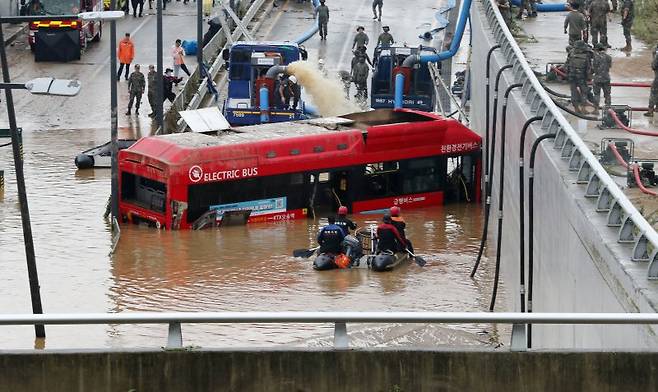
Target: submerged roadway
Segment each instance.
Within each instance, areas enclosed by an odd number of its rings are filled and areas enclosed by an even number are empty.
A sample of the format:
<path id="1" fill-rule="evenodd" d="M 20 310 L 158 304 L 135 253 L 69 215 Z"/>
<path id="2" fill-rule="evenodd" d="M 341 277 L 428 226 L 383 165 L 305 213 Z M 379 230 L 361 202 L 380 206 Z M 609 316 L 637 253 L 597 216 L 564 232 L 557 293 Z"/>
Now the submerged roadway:
<path id="1" fill-rule="evenodd" d="M 218 231 L 159 231 L 143 227 L 123 226 L 116 253 L 110 256 L 111 235 L 109 226 L 102 216 L 109 195 L 110 173 L 105 169 L 77 171 L 72 161 L 76 153 L 109 140 L 109 44 L 107 27 L 101 44 L 92 44 L 80 61 L 65 64 L 35 63 L 22 36 L 9 49 L 13 82 L 45 75 L 81 79 L 83 88 L 79 96 L 66 99 L 34 96 L 21 92 L 15 92 L 18 123 L 24 130 L 25 168 L 44 312 L 60 313 L 122 311 L 358 310 L 393 310 L 478 311 L 487 309 L 490 291 L 487 284 L 492 278 L 487 263 L 476 281 L 467 278 L 478 248 L 482 215 L 479 205 L 456 205 L 403 211 L 417 251 L 429 261 L 425 269 L 412 265 L 388 274 L 376 274 L 365 270 L 313 272 L 310 260 L 291 258 L 291 250 L 311 245 L 321 221 L 298 221 L 225 228 Z M 327 0 L 331 15 L 326 43 L 314 35 L 306 44 L 312 62 L 324 57 L 330 71 L 349 70 L 352 40 L 357 26 L 364 25 L 371 41 L 369 54 L 383 25 L 390 25 L 395 40 L 417 46 L 420 34 L 430 29 L 442 0 L 420 0 L 410 3 L 386 2 L 381 23 L 372 19 L 371 0 Z M 0 285 L 0 312 L 21 313 L 31 312 L 15 179 L 10 148 L 0 148 L 0 168 L 6 171 L 5 191 L 0 193 L 0 257 L 4 284 Z M 49 327 L 47 341 L 34 341 L 32 328 L 3 328 L 3 348 L 71 348 L 163 345 L 167 326 L 123 326 Z M 497 345 L 499 333 L 495 326 L 483 325 L 439 327 L 421 326 L 355 326 L 349 330 L 354 346 L 410 345 L 415 346 L 460 345 Z M 200 346 L 284 344 L 302 346 L 324 346 L 332 344 L 331 327 L 284 325 L 280 326 L 191 326 L 185 328 L 185 343 Z M 256 36 L 264 40 L 292 40 L 308 29 L 312 19 L 309 3 L 300 3 L 280 0 Z M 144 18 L 128 17 L 118 23 L 118 38 L 130 31 L 136 46 L 136 62 L 145 66 L 155 62 L 155 18 L 150 10 Z M 176 38 L 194 39 L 194 3 L 171 2 L 165 13 L 165 66 L 169 65 L 168 49 Z M 123 138 L 146 136 L 152 132 L 148 108 L 142 109 L 140 117 L 123 115 L 128 97 L 126 82 L 119 82 L 119 136 Z M 379 216 L 359 215 L 352 218 L 361 226 L 375 223 Z M 185 59 L 191 70 L 195 66 L 194 55 Z M 6 115 L 0 121 L 6 127 Z"/>

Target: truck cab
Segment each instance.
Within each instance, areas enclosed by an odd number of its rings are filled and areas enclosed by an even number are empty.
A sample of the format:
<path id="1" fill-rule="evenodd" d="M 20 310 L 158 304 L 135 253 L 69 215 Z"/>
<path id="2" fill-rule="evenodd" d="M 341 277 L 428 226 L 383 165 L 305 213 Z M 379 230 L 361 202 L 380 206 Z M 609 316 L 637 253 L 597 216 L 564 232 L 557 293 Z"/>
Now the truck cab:
<path id="1" fill-rule="evenodd" d="M 76 18 L 54 18 L 50 20 L 43 20 L 30 22 L 29 26 L 28 41 L 31 49 L 34 53 L 36 61 L 64 61 L 79 60 L 82 52 L 87 46 L 89 42 L 100 40 L 102 32 L 102 21 L 86 21 Z M 75 15 L 81 12 L 94 11 L 102 11 L 104 7 L 103 0 L 21 0 L 21 15 Z"/>
<path id="2" fill-rule="evenodd" d="M 374 69 L 372 77 L 371 92 L 371 105 L 372 109 L 383 108 L 394 108 L 395 76 L 408 56 L 419 54 L 436 54 L 436 49 L 429 47 L 421 47 L 392 46 L 390 47 L 378 47 L 375 51 Z M 436 99 L 433 81 L 427 63 L 417 63 L 411 69 L 405 72 L 405 81 L 403 97 L 403 107 L 430 112 L 434 110 Z"/>
<path id="3" fill-rule="evenodd" d="M 306 58 L 305 50 L 295 43 L 287 42 L 235 42 L 223 55 L 229 71 L 228 92 L 223 109 L 224 115 L 230 124 L 235 126 L 261 124 L 260 86 L 268 86 L 269 122 L 291 121 L 305 119 L 304 104 L 301 99 L 296 109 L 292 110 L 283 107 L 279 92 L 280 81 L 278 77 L 268 81 L 266 75 L 269 69 L 274 66 L 283 66 Z"/>

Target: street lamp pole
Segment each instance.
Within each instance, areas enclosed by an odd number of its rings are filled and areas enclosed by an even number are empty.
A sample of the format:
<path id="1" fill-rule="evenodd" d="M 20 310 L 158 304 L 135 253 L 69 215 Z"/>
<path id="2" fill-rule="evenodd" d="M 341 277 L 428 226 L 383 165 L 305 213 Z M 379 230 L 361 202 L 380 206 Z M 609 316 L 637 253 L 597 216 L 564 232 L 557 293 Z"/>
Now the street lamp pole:
<path id="1" fill-rule="evenodd" d="M 203 8 L 203 0 L 197 0 L 197 50 L 196 54 L 198 67 L 199 84 L 202 80 L 203 58 L 203 28 L 202 24 L 203 20 L 202 16 Z"/>
<path id="2" fill-rule="evenodd" d="M 24 175 L 22 144 L 17 125 L 16 117 L 13 100 L 13 95 L 11 89 L 5 89 L 6 102 L 10 128 L 13 154 L 18 192 L 25 249 L 33 314 L 43 314 L 35 253 L 32 233 Z M 0 21 L 0 59 L 2 70 L 4 83 L 10 83 L 9 70 L 5 48 L 4 36 L 2 26 L 4 22 Z M 35 333 L 37 338 L 42 338 L 46 337 L 44 325 L 40 324 L 35 324 Z"/>
<path id="3" fill-rule="evenodd" d="M 157 124 L 160 128 L 162 134 L 165 130 L 163 106 L 164 101 L 163 80 L 163 33 L 162 18 L 163 0 L 157 0 L 156 7 L 157 16 L 156 19 L 156 42 L 157 48 L 156 52 L 157 58 L 156 89 L 156 97 L 157 101 L 156 108 L 156 120 Z"/>
<path id="4" fill-rule="evenodd" d="M 111 59 L 110 63 L 111 99 L 111 202 L 111 212 L 112 218 L 111 225 L 114 232 L 114 222 L 119 220 L 118 179 L 118 121 L 117 108 L 118 104 L 117 91 L 117 60 L 116 21 L 111 19 L 110 24 L 110 43 Z M 116 6 L 116 0 L 111 0 L 110 6 L 110 10 L 114 11 Z"/>

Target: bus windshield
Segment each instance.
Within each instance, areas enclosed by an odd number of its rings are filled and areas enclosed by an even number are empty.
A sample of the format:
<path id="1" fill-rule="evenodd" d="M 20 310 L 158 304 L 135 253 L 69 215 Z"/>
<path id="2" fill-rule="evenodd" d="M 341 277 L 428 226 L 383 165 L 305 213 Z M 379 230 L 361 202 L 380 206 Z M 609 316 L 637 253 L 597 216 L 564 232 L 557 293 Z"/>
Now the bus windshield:
<path id="1" fill-rule="evenodd" d="M 28 4 L 28 15 L 71 15 L 80 13 L 80 0 L 31 0 Z"/>

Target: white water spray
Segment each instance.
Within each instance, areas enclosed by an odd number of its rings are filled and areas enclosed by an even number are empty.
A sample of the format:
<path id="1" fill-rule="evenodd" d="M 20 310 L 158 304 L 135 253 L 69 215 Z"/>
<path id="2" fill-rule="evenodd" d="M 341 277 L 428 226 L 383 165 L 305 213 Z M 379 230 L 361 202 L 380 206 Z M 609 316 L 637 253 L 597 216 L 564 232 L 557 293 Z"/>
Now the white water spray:
<path id="1" fill-rule="evenodd" d="M 307 61 L 297 61 L 287 65 L 287 73 L 296 77 L 300 85 L 304 87 L 306 92 L 312 97 L 313 103 L 317 108 L 319 114 L 324 117 L 340 115 L 360 111 L 362 110 L 354 103 L 345 98 L 344 84 L 335 77 L 325 77 L 316 65 Z"/>

